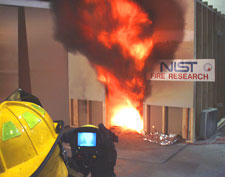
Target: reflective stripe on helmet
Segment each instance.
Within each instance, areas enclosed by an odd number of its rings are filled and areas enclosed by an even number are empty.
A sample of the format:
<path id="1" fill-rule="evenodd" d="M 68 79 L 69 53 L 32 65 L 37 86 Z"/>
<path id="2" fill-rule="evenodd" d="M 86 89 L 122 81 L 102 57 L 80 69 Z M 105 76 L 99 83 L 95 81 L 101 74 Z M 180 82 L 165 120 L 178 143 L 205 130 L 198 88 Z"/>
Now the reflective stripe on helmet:
<path id="1" fill-rule="evenodd" d="M 14 122 L 9 121 L 7 123 L 6 121 L 3 125 L 2 130 L 2 139 L 3 141 L 7 141 L 7 140 L 21 135 L 21 134 L 14 124 L 12 123 Z"/>
<path id="2" fill-rule="evenodd" d="M 32 104 L 31 106 L 36 109 L 40 112 L 41 112 L 41 114 L 45 115 L 45 110 L 41 107 L 37 105 Z"/>
<path id="3" fill-rule="evenodd" d="M 41 118 L 40 120 L 37 116 L 30 112 L 26 112 L 22 114 L 23 118 L 24 118 L 28 125 L 31 129 L 35 127 L 39 122 L 40 124 Z"/>

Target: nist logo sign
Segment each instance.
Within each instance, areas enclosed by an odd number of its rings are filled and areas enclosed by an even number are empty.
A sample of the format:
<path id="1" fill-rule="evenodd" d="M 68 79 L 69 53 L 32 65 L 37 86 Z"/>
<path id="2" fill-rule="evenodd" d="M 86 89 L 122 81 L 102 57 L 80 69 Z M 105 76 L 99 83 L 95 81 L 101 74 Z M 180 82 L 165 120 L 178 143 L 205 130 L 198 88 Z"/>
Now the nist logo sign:
<path id="1" fill-rule="evenodd" d="M 169 65 L 164 62 L 161 62 L 160 65 L 160 72 L 193 72 L 194 70 L 194 65 L 196 65 L 199 63 L 197 62 L 185 62 L 182 61 L 178 62 L 171 62 Z"/>
<path id="2" fill-rule="evenodd" d="M 156 66 L 154 71 L 150 72 L 150 80 L 159 80 L 164 81 L 162 80 L 169 81 L 199 81 L 214 82 L 215 80 L 215 60 L 213 59 L 201 59 L 195 60 L 197 59 L 191 60 L 193 59 L 187 60 L 181 60 L 177 59 L 179 60 L 166 60 L 160 61 L 158 65 Z"/>

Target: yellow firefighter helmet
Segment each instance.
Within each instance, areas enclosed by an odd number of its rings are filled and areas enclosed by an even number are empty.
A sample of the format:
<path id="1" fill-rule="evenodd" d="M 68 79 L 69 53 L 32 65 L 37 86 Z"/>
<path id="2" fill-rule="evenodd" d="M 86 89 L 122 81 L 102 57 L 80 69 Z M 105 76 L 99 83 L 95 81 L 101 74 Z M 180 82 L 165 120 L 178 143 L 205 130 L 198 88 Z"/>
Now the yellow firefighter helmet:
<path id="1" fill-rule="evenodd" d="M 60 149 L 58 143 L 60 139 L 60 134 L 56 130 L 59 123 L 54 123 L 46 111 L 41 107 L 33 103 L 20 101 L 6 101 L 0 104 L 0 177 L 26 177 L 30 176 L 51 177 L 64 177 L 68 176 L 68 172 L 64 162 L 60 155 Z"/>

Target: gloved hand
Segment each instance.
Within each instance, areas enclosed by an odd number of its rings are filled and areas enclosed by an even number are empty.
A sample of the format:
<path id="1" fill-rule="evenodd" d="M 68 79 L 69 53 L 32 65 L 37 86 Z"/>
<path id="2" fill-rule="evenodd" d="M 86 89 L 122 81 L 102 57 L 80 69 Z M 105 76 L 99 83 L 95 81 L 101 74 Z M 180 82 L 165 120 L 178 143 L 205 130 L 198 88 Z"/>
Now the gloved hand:
<path id="1" fill-rule="evenodd" d="M 106 129 L 104 125 L 103 124 L 99 124 L 99 133 L 101 137 L 101 146 L 98 158 L 97 157 L 96 162 L 91 170 L 92 177 L 114 177 L 115 175 L 114 171 L 114 167 L 116 164 L 117 156 L 117 152 L 114 143 L 115 141 L 118 142 L 118 137 L 113 134 L 110 130 Z"/>
<path id="2" fill-rule="evenodd" d="M 68 167 L 68 173 L 69 173 L 68 177 L 85 177 L 84 174 L 81 173 L 76 171 L 77 170 L 71 169 L 73 168 Z"/>
<path id="3" fill-rule="evenodd" d="M 83 174 L 84 177 L 88 175 L 90 173 L 90 169 L 83 164 L 82 160 L 80 160 L 76 158 L 73 157 L 74 153 L 73 152 L 73 148 L 72 150 L 71 148 L 72 155 L 72 157 L 70 158 L 68 158 L 68 163 L 67 163 L 69 174 L 70 174 L 69 177 L 77 177 L 83 176 L 80 174 Z M 70 147 L 72 148 L 74 145 L 74 139 L 76 129 L 72 128 L 68 129 L 63 134 L 62 141 L 65 143 L 69 143 Z"/>
<path id="4" fill-rule="evenodd" d="M 92 177 L 115 177 L 114 171 L 114 167 L 116 163 L 117 155 L 116 149 L 114 143 L 114 142 L 118 142 L 118 137 L 113 134 L 110 130 L 106 129 L 104 125 L 103 124 L 99 124 L 99 128 L 97 131 L 99 139 L 98 143 L 99 142 L 97 150 L 97 158 L 90 161 L 87 161 L 88 163 L 89 164 L 85 165 L 85 161 L 81 158 L 80 160 L 78 155 L 77 157 L 76 150 L 72 148 L 72 158 L 70 158 L 68 166 L 76 172 L 82 173 L 86 177 L 91 171 Z M 63 142 L 70 143 L 70 147 L 75 147 L 75 136 L 78 129 L 71 129 L 68 131 L 63 133 Z"/>

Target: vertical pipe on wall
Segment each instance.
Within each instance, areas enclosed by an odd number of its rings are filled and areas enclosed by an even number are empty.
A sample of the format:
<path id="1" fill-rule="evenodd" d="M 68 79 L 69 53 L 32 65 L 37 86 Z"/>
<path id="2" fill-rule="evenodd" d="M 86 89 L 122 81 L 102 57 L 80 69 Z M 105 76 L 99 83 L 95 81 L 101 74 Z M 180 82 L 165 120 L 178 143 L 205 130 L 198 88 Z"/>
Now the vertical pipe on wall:
<path id="1" fill-rule="evenodd" d="M 196 32 L 195 36 L 196 50 L 195 56 L 198 60 L 199 59 L 203 58 L 203 38 L 204 40 L 203 31 L 203 12 L 204 6 L 203 6 L 196 0 L 195 15 L 195 30 Z M 197 82 L 195 83 L 196 87 L 196 93 L 194 93 L 195 98 L 194 101 L 195 101 L 194 105 L 194 109 L 193 111 L 195 120 L 196 128 L 196 134 L 198 137 L 200 126 L 200 119 L 201 111 L 203 108 L 203 85 L 201 82 Z M 192 125 L 190 123 L 189 126 L 191 126 Z M 190 130 L 191 132 L 191 127 L 190 128 L 189 132 Z M 190 133 L 189 136 L 190 138 Z"/>
<path id="2" fill-rule="evenodd" d="M 212 59 L 214 58 L 213 55 L 213 25 L 214 21 L 213 14 L 215 13 L 210 10 L 208 10 L 208 33 L 209 31 L 208 40 L 208 58 Z M 208 85 L 208 98 L 209 96 L 208 102 L 209 100 L 208 104 L 208 107 L 214 107 L 214 87 L 215 83 L 213 82 L 209 82 Z M 212 6 L 208 6 L 210 7 L 211 10 L 212 8 Z"/>
<path id="3" fill-rule="evenodd" d="M 201 53 L 199 53 L 199 58 L 203 58 L 204 56 L 204 9 L 205 7 L 201 5 L 201 7 L 200 5 L 201 11 L 199 13 L 200 17 L 200 21 L 197 23 L 200 23 L 200 30 L 201 28 L 199 35 L 201 36 L 200 41 L 201 39 L 200 43 Z M 204 85 L 203 83 L 199 83 L 200 87 L 201 85 L 201 89 L 200 93 L 197 94 L 200 94 L 200 98 L 201 102 L 200 105 L 201 105 L 198 116 L 199 116 L 202 110 L 203 109 L 204 109 L 203 101 L 204 93 Z"/>
<path id="4" fill-rule="evenodd" d="M 147 131 L 150 132 L 151 132 L 151 117 L 152 119 L 151 114 L 151 109 L 150 105 L 147 105 Z"/>
<path id="5" fill-rule="evenodd" d="M 89 105 L 89 101 L 87 100 L 85 100 L 85 106 L 86 104 L 85 110 L 86 108 L 86 115 L 85 113 L 86 117 L 86 124 L 90 124 L 90 116 Z"/>
<path id="6" fill-rule="evenodd" d="M 190 126 L 189 130 L 189 134 L 188 132 L 189 136 L 189 142 L 192 143 L 194 142 L 196 138 L 196 133 L 195 135 L 196 126 L 195 128 L 196 125 L 194 119 L 194 109 L 191 108 L 189 111 L 190 118 L 189 119 L 189 128 Z"/>
<path id="7" fill-rule="evenodd" d="M 102 102 L 103 106 L 102 104 L 103 108 L 103 122 L 102 122 L 105 126 L 106 124 L 106 104 L 105 100 Z"/>
<path id="8" fill-rule="evenodd" d="M 222 106 L 223 110 L 223 116 L 225 116 L 225 90 L 224 92 L 225 86 L 225 73 L 223 70 L 222 74 L 223 72 L 223 101 L 222 99 L 223 103 L 223 108 Z M 223 18 L 223 28 L 222 26 L 223 32 L 222 30 L 223 34 L 223 46 L 225 46 L 225 16 L 224 14 L 222 20 Z M 223 50 L 223 66 L 225 66 L 225 50 Z"/>
<path id="9" fill-rule="evenodd" d="M 203 57 L 204 59 L 208 58 L 208 34 L 209 36 L 208 29 L 208 9 L 209 8 L 205 7 L 203 9 L 203 27 L 202 25 L 203 31 L 202 29 L 203 35 Z M 204 109 L 208 108 L 208 82 L 203 82 L 202 85 L 203 85 L 202 100 L 202 105 L 203 103 L 202 109 Z"/>
<path id="10" fill-rule="evenodd" d="M 222 58 L 223 47 L 222 44 L 222 34 L 221 36 L 222 30 L 222 21 L 221 14 L 222 13 L 218 12 L 217 17 L 217 32 L 216 30 L 217 36 L 217 69 L 217 75 L 216 73 L 217 79 L 217 104 L 219 111 L 219 118 L 220 118 L 224 115 L 220 114 L 222 113 L 222 107 L 225 105 L 221 105 L 223 98 L 222 99 L 223 94 L 222 94 L 224 90 L 223 85 L 224 80 L 223 79 L 223 74 L 224 70 L 223 61 L 224 58 Z"/>
<path id="11" fill-rule="evenodd" d="M 206 9 L 206 18 L 205 25 L 206 33 L 206 37 L 205 35 L 206 39 L 205 41 L 206 43 L 205 56 L 206 60 L 208 58 L 210 58 L 210 34 L 211 36 L 209 28 L 210 18 L 210 11 L 207 7 Z M 209 82 L 206 82 L 205 84 L 206 86 L 205 91 L 205 95 L 208 95 L 206 96 L 207 100 L 205 109 L 206 108 L 209 108 L 210 103 L 210 99 L 208 98 L 210 98 L 209 94 L 210 96 L 209 89 L 210 85 Z"/>
<path id="12" fill-rule="evenodd" d="M 69 102 L 69 121 L 70 119 L 69 125 L 72 126 L 73 124 L 73 111 L 74 113 L 73 106 L 73 99 L 70 99 Z"/>
<path id="13" fill-rule="evenodd" d="M 198 50 L 198 45 L 199 41 L 197 37 L 198 37 L 197 35 L 199 31 L 198 29 L 198 25 L 197 22 L 198 16 L 197 12 L 198 6 L 197 0 L 194 0 L 194 58 L 197 59 L 198 57 L 197 48 Z M 194 82 L 193 93 L 193 98 L 194 96 L 193 101 L 194 101 L 193 104 L 193 110 L 192 114 L 193 112 L 192 118 L 194 119 L 193 121 L 196 125 L 197 123 L 197 119 L 198 105 L 198 101 L 200 101 L 197 96 L 197 95 L 199 88 L 200 85 L 198 83 Z M 191 128 L 189 123 L 188 122 L 188 127 L 187 130 L 188 130 L 187 134 L 187 138 L 189 138 L 190 137 L 189 132 L 190 128 Z M 188 121 L 190 120 L 190 114 L 189 112 L 188 119 L 189 119 Z M 195 128 L 194 131 L 196 131 Z"/>
<path id="14" fill-rule="evenodd" d="M 223 23 L 222 15 L 223 14 L 219 13 L 219 22 L 220 26 L 219 31 L 219 59 L 220 63 L 219 68 L 219 80 L 220 86 L 219 84 L 220 92 L 220 103 L 222 103 L 223 97 L 224 88 L 223 86 L 224 80 L 223 76 L 224 68 L 223 62 L 224 64 L 223 59 L 224 61 L 223 54 L 224 47 L 223 44 L 223 35 L 222 30 L 223 32 L 223 27 L 222 23 Z"/>
<path id="15" fill-rule="evenodd" d="M 148 117 L 149 119 L 148 112 L 148 105 L 147 104 L 143 104 L 143 121 L 144 127 L 143 127 L 145 132 L 151 131 L 149 130 L 148 129 Z"/>
<path id="16" fill-rule="evenodd" d="M 217 30 L 216 26 L 217 20 L 216 22 L 217 17 L 216 15 L 216 11 L 214 8 L 214 12 L 212 14 L 212 22 L 213 20 L 212 27 L 212 56 L 215 60 L 215 72 L 217 72 L 216 69 L 217 71 L 217 46 L 216 48 L 217 44 L 217 39 L 216 30 Z M 215 82 L 213 84 L 213 107 L 217 107 L 217 103 L 216 105 L 217 99 L 217 89 L 216 91 L 217 85 L 216 87 L 217 83 L 216 73 L 215 74 Z"/>
<path id="17" fill-rule="evenodd" d="M 27 37 L 26 28 L 25 9 L 24 7 L 18 7 L 18 57 L 19 63 L 18 61 L 19 73 L 19 87 L 26 91 L 27 92 L 31 93 L 31 88 L 30 69 L 29 63 L 28 48 Z"/>
<path id="18" fill-rule="evenodd" d="M 221 26 L 220 30 L 221 36 L 220 35 L 221 41 L 221 45 L 220 43 L 221 51 L 221 67 L 220 65 L 221 69 L 220 71 L 221 73 L 221 99 L 220 103 L 221 117 L 219 118 L 222 118 L 222 116 L 225 116 L 225 97 L 224 99 L 225 95 L 225 91 L 224 93 L 225 85 L 225 75 L 224 71 L 225 61 L 224 62 L 225 58 L 225 53 L 224 49 L 225 43 L 225 20 L 224 15 L 222 15 L 220 16 L 221 22 Z"/>
<path id="19" fill-rule="evenodd" d="M 220 102 L 219 97 L 219 68 L 220 62 L 219 57 L 219 53 L 218 49 L 219 45 L 218 44 L 219 40 L 218 36 L 219 22 L 219 17 L 217 11 L 218 10 L 215 10 L 214 19 L 215 23 L 214 21 L 214 46 L 215 44 L 214 49 L 214 58 L 216 59 L 215 64 L 215 88 L 214 92 L 215 96 L 214 94 L 215 107 L 217 107 L 219 102 Z"/>
<path id="20" fill-rule="evenodd" d="M 78 106 L 78 100 L 77 99 L 73 99 L 73 103 L 74 117 L 73 118 L 74 122 L 74 126 L 77 127 L 79 126 L 79 122 L 78 109 L 79 111 Z"/>
<path id="21" fill-rule="evenodd" d="M 164 106 L 162 106 L 162 132 L 163 134 L 167 134 L 168 132 L 168 107 Z"/>
<path id="22" fill-rule="evenodd" d="M 70 126 L 74 127 L 78 127 L 79 126 L 78 113 L 78 100 L 76 99 L 71 99 L 70 102 Z"/>
<path id="23" fill-rule="evenodd" d="M 187 108 L 183 108 L 183 112 L 182 123 L 182 138 L 184 139 L 188 139 L 188 133 L 189 127 L 188 129 L 189 125 L 189 109 Z"/>
<path id="24" fill-rule="evenodd" d="M 223 46 L 225 46 L 225 15 L 223 15 L 223 29 L 222 27 L 223 31 Z M 225 116 L 225 93 L 223 90 L 223 116 Z M 225 72 L 223 72 L 223 89 L 225 89 Z M 223 50 L 223 66 L 225 66 L 225 50 Z"/>

